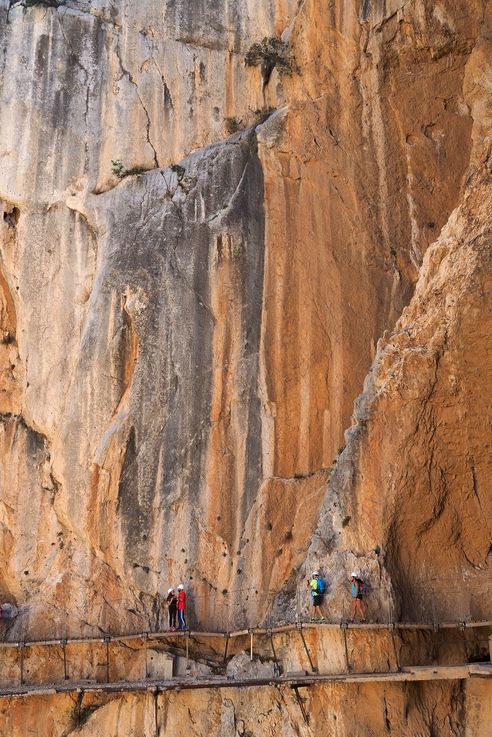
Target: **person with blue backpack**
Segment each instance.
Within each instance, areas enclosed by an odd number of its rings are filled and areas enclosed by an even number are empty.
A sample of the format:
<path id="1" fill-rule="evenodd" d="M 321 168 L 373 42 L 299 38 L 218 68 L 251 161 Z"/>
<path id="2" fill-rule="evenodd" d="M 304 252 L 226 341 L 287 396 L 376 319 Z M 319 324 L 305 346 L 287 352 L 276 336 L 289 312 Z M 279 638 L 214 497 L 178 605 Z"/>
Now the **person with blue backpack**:
<path id="1" fill-rule="evenodd" d="M 310 580 L 308 578 L 308 587 L 312 601 L 313 609 L 313 614 L 312 621 L 314 621 L 318 615 L 320 622 L 325 622 L 325 617 L 321 609 L 321 605 L 323 604 L 324 595 L 326 588 L 325 582 L 318 571 L 314 571 Z"/>

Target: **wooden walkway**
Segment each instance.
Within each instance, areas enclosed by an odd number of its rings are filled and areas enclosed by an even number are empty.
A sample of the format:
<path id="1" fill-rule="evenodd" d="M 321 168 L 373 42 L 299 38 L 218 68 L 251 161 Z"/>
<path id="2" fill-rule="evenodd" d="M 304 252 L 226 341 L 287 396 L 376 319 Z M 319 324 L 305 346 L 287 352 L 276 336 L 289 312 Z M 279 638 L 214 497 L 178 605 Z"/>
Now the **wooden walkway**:
<path id="1" fill-rule="evenodd" d="M 289 673 L 279 677 L 240 679 L 217 677 L 185 677 L 166 680 L 142 680 L 130 682 L 98 683 L 83 681 L 32 686 L 18 686 L 0 690 L 0 698 L 7 697 L 45 696 L 67 693 L 156 693 L 194 689 L 210 689 L 275 687 L 286 685 L 292 688 L 310 687 L 317 685 L 343 683 L 407 682 L 414 681 L 459 680 L 471 678 L 492 678 L 492 662 L 481 664 L 466 664 L 451 666 L 432 666 L 408 667 L 399 672 L 352 674 L 318 674 L 312 675 Z"/>
<path id="2" fill-rule="evenodd" d="M 38 646 L 57 646 L 65 644 L 86 644 L 106 642 L 125 642 L 135 640 L 150 639 L 154 640 L 182 638 L 187 637 L 225 639 L 241 637 L 248 635 L 267 635 L 313 629 L 339 630 L 358 630 L 362 631 L 381 630 L 391 631 L 400 630 L 434 631 L 449 630 L 461 631 L 481 628 L 492 627 L 492 620 L 488 621 L 462 622 L 427 623 L 398 622 L 392 623 L 359 623 L 301 622 L 293 624 L 284 624 L 271 627 L 258 627 L 227 632 L 210 632 L 198 630 L 150 632 L 111 635 L 107 634 L 89 638 L 71 637 L 46 640 L 36 640 L 8 641 L 0 642 L 0 648 L 12 648 Z"/>
<path id="3" fill-rule="evenodd" d="M 47 695 L 61 693 L 103 692 L 108 693 L 135 692 L 162 692 L 189 689 L 260 687 L 286 685 L 295 688 L 330 683 L 396 682 L 465 679 L 472 677 L 492 678 L 492 663 L 473 664 L 467 663 L 451 665 L 400 666 L 395 644 L 395 633 L 405 630 L 435 632 L 454 630 L 463 638 L 466 631 L 492 627 L 492 621 L 463 623 L 363 623 L 303 623 L 279 625 L 271 628 L 260 627 L 229 632 L 204 632 L 200 631 L 143 633 L 112 635 L 88 638 L 75 638 L 5 642 L 0 642 L 0 676 L 3 669 L 1 650 L 13 650 L 14 671 L 11 685 L 7 676 L 0 691 L 0 697 Z M 161 642 L 171 649 L 198 661 L 208 639 L 217 656 L 224 665 L 232 648 L 231 639 L 243 638 L 243 643 L 239 643 L 240 651 L 245 650 L 244 638 L 250 642 L 251 661 L 253 658 L 253 639 L 266 637 L 271 646 L 275 663 L 279 666 L 273 637 L 282 633 L 298 633 L 311 667 L 311 672 L 305 671 L 280 675 L 255 678 L 220 675 L 192 676 L 186 675 L 169 678 L 172 671 L 156 672 L 153 676 L 147 669 L 147 648 L 155 648 Z M 376 636 L 376 630 L 390 632 L 396 661 L 395 670 L 387 672 L 352 672 L 348 657 L 346 632 L 373 632 Z M 346 667 L 344 673 L 317 673 L 305 638 L 311 630 L 341 632 L 345 643 Z M 67 646 L 89 646 L 96 643 L 105 648 L 105 669 L 97 679 L 90 674 L 90 680 L 81 680 L 70 676 L 67 666 Z M 110 678 L 110 644 L 127 643 L 138 639 L 143 645 L 146 678 L 132 677 L 127 669 L 120 670 L 114 681 Z M 30 648 L 46 647 L 49 652 L 44 655 L 37 653 L 38 664 L 44 673 L 44 658 L 48 664 L 52 652 L 63 664 L 65 676 L 45 682 L 38 684 L 24 682 L 33 679 L 25 678 L 25 664 Z M 199 654 L 188 655 L 191 641 Z M 129 673 L 128 681 L 120 679 Z"/>

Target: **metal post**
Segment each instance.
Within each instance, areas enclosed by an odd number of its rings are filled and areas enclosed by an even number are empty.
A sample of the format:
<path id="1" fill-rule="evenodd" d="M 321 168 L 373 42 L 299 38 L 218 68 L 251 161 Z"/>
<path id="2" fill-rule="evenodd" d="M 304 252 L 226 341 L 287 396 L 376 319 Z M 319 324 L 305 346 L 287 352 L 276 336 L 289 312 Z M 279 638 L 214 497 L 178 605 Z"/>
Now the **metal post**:
<path id="1" fill-rule="evenodd" d="M 350 673 L 352 669 L 350 664 L 349 657 L 348 649 L 347 634 L 347 623 L 342 623 L 341 627 L 343 634 L 344 645 L 346 664 L 347 673 Z"/>
<path id="2" fill-rule="evenodd" d="M 390 627 L 391 635 L 394 655 L 396 664 L 397 672 L 401 672 L 401 669 L 398 652 L 396 642 L 395 624 L 391 622 Z"/>
<path id="3" fill-rule="evenodd" d="M 227 659 L 228 648 L 229 642 L 229 635 L 228 632 L 225 636 L 225 642 L 226 640 L 224 656 L 223 662 L 226 663 Z"/>
<path id="4" fill-rule="evenodd" d="M 314 665 L 308 648 L 305 640 L 302 628 L 302 623 L 301 623 L 298 628 L 302 641 L 306 654 L 308 658 L 311 669 L 312 672 L 316 673 L 317 669 Z"/>
<path id="5" fill-rule="evenodd" d="M 20 678 L 20 686 L 24 685 L 24 647 L 25 647 L 24 643 L 20 643 L 18 644 L 19 652 L 19 656 Z"/>
<path id="6" fill-rule="evenodd" d="M 296 700 L 300 708 L 304 721 L 308 725 L 309 723 L 309 716 L 305 709 L 304 702 L 304 698 L 300 696 L 298 686 L 293 686 L 292 689 L 294 692 Z"/>
<path id="7" fill-rule="evenodd" d="M 254 635 L 253 634 L 253 630 L 250 630 L 250 661 L 253 661 L 253 639 Z"/>
<path id="8" fill-rule="evenodd" d="M 148 641 L 148 633 L 143 633 L 144 647 L 145 669 L 145 678 L 146 680 L 149 676 L 148 663 L 148 649 L 147 645 Z"/>
<path id="9" fill-rule="evenodd" d="M 280 676 L 281 672 L 280 665 L 277 657 L 273 639 L 273 637 L 271 629 L 267 630 L 267 634 L 270 640 L 273 656 L 274 657 L 275 671 L 274 675 L 276 677 Z"/>
<path id="10" fill-rule="evenodd" d="M 190 632 L 188 631 L 185 636 L 186 638 L 186 669 L 188 670 L 190 666 L 189 665 L 189 646 Z"/>
<path id="11" fill-rule="evenodd" d="M 110 684 L 110 663 L 109 646 L 110 638 L 106 637 L 104 641 L 105 641 L 106 647 L 106 682 Z"/>
<path id="12" fill-rule="evenodd" d="M 69 676 L 68 677 L 67 660 L 67 650 L 66 652 L 67 640 L 65 639 L 63 640 L 62 641 L 63 651 L 64 671 L 64 680 L 68 680 Z"/>
<path id="13" fill-rule="evenodd" d="M 490 659 L 492 662 L 492 635 L 490 636 L 489 637 L 489 651 Z"/>

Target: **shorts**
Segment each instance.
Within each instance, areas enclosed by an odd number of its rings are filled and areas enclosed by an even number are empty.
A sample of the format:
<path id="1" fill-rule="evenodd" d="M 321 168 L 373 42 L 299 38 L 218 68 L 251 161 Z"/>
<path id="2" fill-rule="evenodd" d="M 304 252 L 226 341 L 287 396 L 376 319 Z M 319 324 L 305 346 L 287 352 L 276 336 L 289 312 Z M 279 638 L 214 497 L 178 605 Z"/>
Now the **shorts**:
<path id="1" fill-rule="evenodd" d="M 319 606 L 323 604 L 324 595 L 322 595 L 318 594 L 318 595 L 312 597 L 313 605 L 314 606 Z"/>
<path id="2" fill-rule="evenodd" d="M 363 595 L 359 593 L 357 596 L 355 596 L 352 597 L 355 601 L 356 599 L 361 600 L 363 599 Z"/>

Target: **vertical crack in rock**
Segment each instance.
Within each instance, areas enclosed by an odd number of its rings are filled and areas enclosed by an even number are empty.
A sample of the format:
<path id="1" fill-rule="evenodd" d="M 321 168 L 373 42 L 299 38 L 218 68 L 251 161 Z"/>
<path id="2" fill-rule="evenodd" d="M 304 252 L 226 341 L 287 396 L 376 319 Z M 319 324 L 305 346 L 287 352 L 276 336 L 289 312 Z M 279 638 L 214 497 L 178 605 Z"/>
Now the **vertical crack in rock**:
<path id="1" fill-rule="evenodd" d="M 146 119 L 146 136 L 147 142 L 152 150 L 153 154 L 155 169 L 159 168 L 157 152 L 151 140 L 150 134 L 151 128 L 151 119 L 148 111 L 139 92 L 138 84 L 134 79 L 129 70 L 127 70 L 123 64 L 120 47 L 120 34 L 117 34 L 116 41 L 114 47 L 118 60 L 122 74 L 126 76 L 131 84 L 135 88 L 135 92 L 141 107 L 144 112 Z"/>

